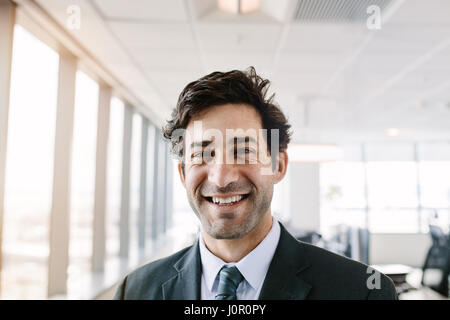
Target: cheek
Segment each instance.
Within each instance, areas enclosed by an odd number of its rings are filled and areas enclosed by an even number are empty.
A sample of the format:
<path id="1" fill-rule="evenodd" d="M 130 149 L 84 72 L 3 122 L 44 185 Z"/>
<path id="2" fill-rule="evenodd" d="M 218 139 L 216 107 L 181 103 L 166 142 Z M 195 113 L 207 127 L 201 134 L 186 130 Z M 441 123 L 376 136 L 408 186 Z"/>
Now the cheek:
<path id="1" fill-rule="evenodd" d="M 274 172 L 272 171 L 271 164 L 267 166 L 259 166 L 257 165 L 252 168 L 253 169 L 248 171 L 248 178 L 259 189 L 266 189 L 272 187 L 273 187 L 276 182 L 276 176 Z"/>
<path id="2" fill-rule="evenodd" d="M 200 168 L 194 167 L 189 167 L 191 168 L 186 168 L 186 174 L 185 179 L 186 187 L 187 191 L 191 193 L 195 193 L 200 184 L 203 182 L 206 177 L 206 171 Z"/>
<path id="3" fill-rule="evenodd" d="M 269 177 L 261 174 L 261 169 L 259 166 L 255 165 L 256 166 L 250 166 L 242 173 L 244 177 L 245 177 L 258 189 L 259 189 L 268 183 Z"/>

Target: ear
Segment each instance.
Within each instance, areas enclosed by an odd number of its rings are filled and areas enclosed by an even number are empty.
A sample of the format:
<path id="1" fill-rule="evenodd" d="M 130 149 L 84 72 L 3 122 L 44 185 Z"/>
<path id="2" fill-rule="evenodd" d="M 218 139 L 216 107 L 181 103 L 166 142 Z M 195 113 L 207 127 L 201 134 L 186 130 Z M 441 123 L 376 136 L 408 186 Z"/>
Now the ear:
<path id="1" fill-rule="evenodd" d="M 185 186 L 185 177 L 181 164 L 181 162 L 178 162 L 177 166 L 181 182 L 182 182 L 183 186 Z"/>
<path id="2" fill-rule="evenodd" d="M 277 170 L 274 174 L 274 184 L 276 184 L 282 180 L 286 174 L 288 163 L 288 155 L 286 151 L 281 151 L 283 152 L 279 152 L 277 159 L 278 163 Z"/>

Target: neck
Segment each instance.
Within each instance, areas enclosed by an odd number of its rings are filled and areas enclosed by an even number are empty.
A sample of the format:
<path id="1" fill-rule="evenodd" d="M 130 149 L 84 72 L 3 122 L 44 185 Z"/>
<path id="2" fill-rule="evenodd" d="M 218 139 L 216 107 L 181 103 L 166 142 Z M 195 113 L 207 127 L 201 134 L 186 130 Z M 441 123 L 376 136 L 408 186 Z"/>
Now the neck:
<path id="1" fill-rule="evenodd" d="M 269 232 L 272 226 L 272 217 L 269 210 L 257 226 L 249 233 L 243 237 L 238 239 L 216 239 L 207 234 L 204 230 L 202 234 L 204 242 L 209 251 L 221 259 L 226 262 L 237 262 L 247 255 L 250 252 L 264 239 Z"/>

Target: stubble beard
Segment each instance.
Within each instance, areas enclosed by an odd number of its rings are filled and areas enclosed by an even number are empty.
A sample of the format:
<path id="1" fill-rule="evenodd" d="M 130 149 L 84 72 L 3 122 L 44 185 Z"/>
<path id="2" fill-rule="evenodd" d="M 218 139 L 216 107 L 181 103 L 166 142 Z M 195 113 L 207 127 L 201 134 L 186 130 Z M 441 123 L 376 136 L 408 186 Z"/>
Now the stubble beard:
<path id="1" fill-rule="evenodd" d="M 247 200 L 253 202 L 249 213 L 244 213 L 246 216 L 241 224 L 235 224 L 231 225 L 227 223 L 229 220 L 210 221 L 206 212 L 203 213 L 201 209 L 202 202 L 206 200 L 199 196 L 199 200 L 194 199 L 190 193 L 187 194 L 190 205 L 194 212 L 201 222 L 202 228 L 210 237 L 217 239 L 227 239 L 227 240 L 243 238 L 257 227 L 270 208 L 273 192 L 273 187 L 262 190 L 260 199 L 255 199 L 253 190 Z"/>

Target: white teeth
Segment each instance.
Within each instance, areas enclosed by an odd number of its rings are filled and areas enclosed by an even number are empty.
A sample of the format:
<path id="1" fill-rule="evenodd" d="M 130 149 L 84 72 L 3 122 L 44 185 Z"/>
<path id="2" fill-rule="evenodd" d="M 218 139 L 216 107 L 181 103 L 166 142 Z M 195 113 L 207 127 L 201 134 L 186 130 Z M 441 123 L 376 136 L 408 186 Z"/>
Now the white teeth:
<path id="1" fill-rule="evenodd" d="M 244 197 L 241 195 L 237 195 L 239 196 L 235 196 L 226 198 L 212 197 L 212 201 L 217 204 L 228 204 L 240 201 Z"/>

